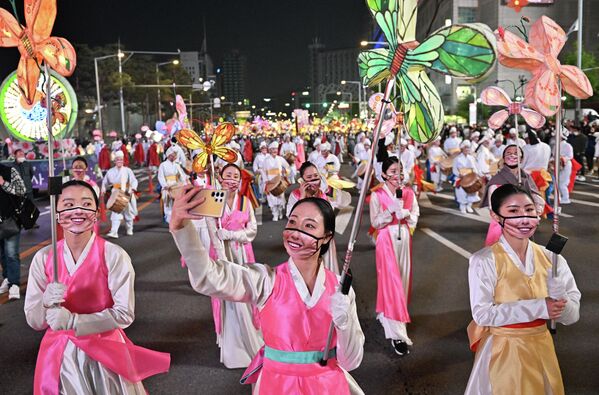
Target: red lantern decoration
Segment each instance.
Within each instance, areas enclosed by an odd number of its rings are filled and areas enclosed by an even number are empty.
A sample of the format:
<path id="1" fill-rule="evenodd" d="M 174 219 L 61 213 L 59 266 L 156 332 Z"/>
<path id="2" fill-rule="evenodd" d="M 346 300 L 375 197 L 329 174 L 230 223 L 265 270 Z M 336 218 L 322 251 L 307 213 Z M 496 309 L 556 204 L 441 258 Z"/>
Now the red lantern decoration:
<path id="1" fill-rule="evenodd" d="M 520 12 L 522 8 L 523 7 L 527 6 L 529 1 L 527 0 L 509 0 L 507 6 L 514 9 L 516 12 Z"/>

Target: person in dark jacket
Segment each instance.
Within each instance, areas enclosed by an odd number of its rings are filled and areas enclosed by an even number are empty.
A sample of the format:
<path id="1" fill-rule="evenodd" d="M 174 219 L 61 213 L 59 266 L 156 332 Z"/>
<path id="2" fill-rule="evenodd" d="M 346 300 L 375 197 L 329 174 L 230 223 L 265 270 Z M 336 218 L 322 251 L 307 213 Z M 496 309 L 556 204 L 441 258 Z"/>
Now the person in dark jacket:
<path id="1" fill-rule="evenodd" d="M 31 163 L 26 160 L 25 154 L 22 149 L 17 149 L 14 153 L 15 160 L 13 167 L 17 170 L 23 181 L 25 186 L 26 192 L 26 196 L 33 201 L 32 178 L 33 180 L 33 167 Z"/>
<path id="2" fill-rule="evenodd" d="M 20 260 L 19 255 L 20 229 L 16 234 L 0 240 L 0 256 L 3 278 L 4 278 L 0 286 L 0 293 L 9 292 L 9 300 L 20 299 Z M 15 197 L 20 197 L 24 196 L 26 191 L 24 183 L 16 169 L 0 164 L 0 217 L 3 221 L 15 216 L 16 212 L 14 202 Z"/>

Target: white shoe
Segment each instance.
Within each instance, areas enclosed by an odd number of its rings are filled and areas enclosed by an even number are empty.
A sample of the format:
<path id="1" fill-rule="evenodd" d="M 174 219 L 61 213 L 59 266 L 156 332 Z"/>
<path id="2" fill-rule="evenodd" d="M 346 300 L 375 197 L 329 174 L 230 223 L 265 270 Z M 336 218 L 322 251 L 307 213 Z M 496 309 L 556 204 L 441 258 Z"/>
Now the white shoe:
<path id="1" fill-rule="evenodd" d="M 117 237 L 119 237 L 117 233 L 109 232 L 106 236 L 110 238 L 117 239 L 119 238 Z"/>
<path id="2" fill-rule="evenodd" d="M 16 300 L 20 299 L 20 291 L 19 286 L 13 284 L 10 288 L 9 291 L 9 300 Z"/>
<path id="3" fill-rule="evenodd" d="M 277 215 L 273 216 L 273 222 L 277 222 L 278 221 L 278 217 L 276 216 Z"/>
<path id="4" fill-rule="evenodd" d="M 460 211 L 462 214 L 466 214 L 467 213 L 466 208 L 466 206 L 464 205 L 460 205 Z"/>
<path id="5" fill-rule="evenodd" d="M 469 204 L 466 208 L 466 212 L 469 213 L 474 213 L 474 211 L 470 205 Z"/>
<path id="6" fill-rule="evenodd" d="M 443 187 L 439 186 L 440 187 L 437 187 L 435 191 L 438 192 L 440 192 L 444 190 Z"/>
<path id="7" fill-rule="evenodd" d="M 129 236 L 133 235 L 134 233 L 132 229 L 127 229 L 126 234 Z"/>
<path id="8" fill-rule="evenodd" d="M 3 293 L 5 293 L 9 291 L 9 285 L 8 280 L 6 277 L 1 284 L 0 287 L 0 294 Z"/>
<path id="9" fill-rule="evenodd" d="M 576 176 L 576 180 L 578 181 L 582 181 L 582 182 L 586 181 L 586 177 L 584 176 Z"/>

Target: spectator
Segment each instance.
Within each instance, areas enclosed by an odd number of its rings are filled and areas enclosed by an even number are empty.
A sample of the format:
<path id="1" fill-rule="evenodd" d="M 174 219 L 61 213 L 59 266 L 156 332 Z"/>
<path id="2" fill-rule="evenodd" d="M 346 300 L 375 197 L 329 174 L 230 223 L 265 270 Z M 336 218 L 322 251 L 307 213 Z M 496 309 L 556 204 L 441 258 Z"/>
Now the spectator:
<path id="1" fill-rule="evenodd" d="M 0 285 L 0 293 L 9 292 L 9 300 L 13 300 L 20 299 L 20 265 L 19 252 L 20 230 L 14 235 L 0 240 L 0 257 L 4 281 Z M 25 185 L 16 169 L 0 164 L 0 216 L 3 221 L 15 216 L 16 214 L 13 201 L 15 196 L 22 197 L 25 195 L 26 191 Z"/>
<path id="2" fill-rule="evenodd" d="M 15 159 L 13 167 L 17 170 L 20 176 L 24 183 L 26 191 L 25 196 L 33 201 L 33 192 L 32 187 L 33 169 L 32 164 L 26 160 L 24 151 L 21 149 L 17 149 L 14 153 L 14 157 Z"/>

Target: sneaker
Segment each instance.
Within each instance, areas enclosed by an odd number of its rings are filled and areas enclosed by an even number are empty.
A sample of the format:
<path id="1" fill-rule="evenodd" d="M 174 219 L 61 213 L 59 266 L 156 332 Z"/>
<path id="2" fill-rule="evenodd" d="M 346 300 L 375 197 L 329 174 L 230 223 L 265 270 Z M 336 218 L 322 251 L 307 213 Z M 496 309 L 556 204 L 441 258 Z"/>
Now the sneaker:
<path id="1" fill-rule="evenodd" d="M 5 278 L 1 284 L 0 287 L 0 294 L 3 293 L 5 293 L 9 291 L 9 286 L 8 279 Z"/>
<path id="2" fill-rule="evenodd" d="M 9 300 L 16 300 L 20 299 L 20 291 L 19 286 L 13 284 L 9 289 Z"/>
<path id="3" fill-rule="evenodd" d="M 277 222 L 278 221 L 278 217 L 277 216 L 273 216 L 273 222 Z"/>
<path id="4" fill-rule="evenodd" d="M 118 235 L 117 233 L 109 232 L 106 236 L 110 238 L 117 239 L 118 239 Z"/>
<path id="5" fill-rule="evenodd" d="M 576 180 L 579 181 L 583 182 L 586 181 L 586 177 L 585 177 L 581 175 L 580 176 L 576 176 Z"/>
<path id="6" fill-rule="evenodd" d="M 467 213 L 466 208 L 466 206 L 464 205 L 460 205 L 460 211 L 462 214 L 466 214 Z"/>
<path id="7" fill-rule="evenodd" d="M 474 211 L 471 206 L 467 206 L 466 208 L 466 212 L 469 213 L 474 213 Z"/>
<path id="8" fill-rule="evenodd" d="M 126 234 L 129 236 L 133 235 L 134 233 L 132 229 L 127 229 Z"/>
<path id="9" fill-rule="evenodd" d="M 405 341 L 401 340 L 391 340 L 392 347 L 396 354 L 400 356 L 404 356 L 409 354 L 410 352 L 408 348 L 408 344 Z"/>

